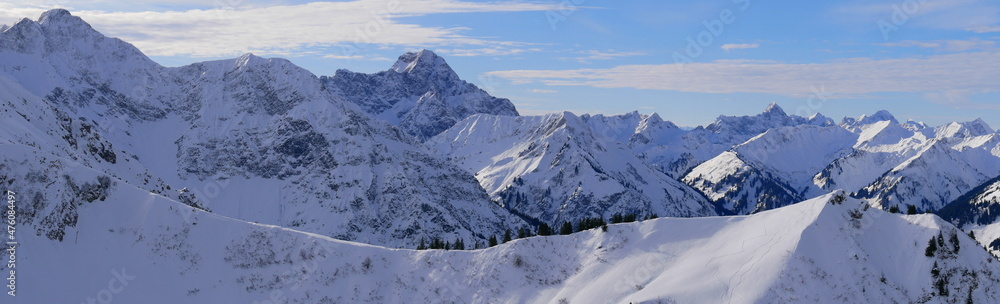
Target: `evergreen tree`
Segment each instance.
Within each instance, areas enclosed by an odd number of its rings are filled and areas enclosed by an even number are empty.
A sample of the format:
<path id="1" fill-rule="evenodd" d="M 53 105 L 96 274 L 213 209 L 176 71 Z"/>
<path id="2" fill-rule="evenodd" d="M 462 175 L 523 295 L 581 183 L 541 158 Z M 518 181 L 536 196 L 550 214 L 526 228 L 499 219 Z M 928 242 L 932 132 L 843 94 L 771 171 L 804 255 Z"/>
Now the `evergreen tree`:
<path id="1" fill-rule="evenodd" d="M 976 240 L 976 238 L 974 233 L 975 232 L 970 230 L 968 235 L 970 235 L 968 236 L 974 240 Z"/>
<path id="2" fill-rule="evenodd" d="M 937 247 L 944 247 L 944 239 L 942 234 L 939 230 L 939 233 L 937 237 Z"/>
<path id="3" fill-rule="evenodd" d="M 933 278 L 937 278 L 940 274 L 940 270 L 936 261 L 935 261 L 931 269 L 931 273 Z"/>
<path id="4" fill-rule="evenodd" d="M 491 236 L 488 241 L 488 246 L 491 247 L 498 245 L 498 243 L 497 239 L 495 235 L 491 235 Z"/>
<path id="5" fill-rule="evenodd" d="M 506 243 L 510 241 L 511 241 L 511 233 L 510 229 L 506 229 L 503 236 L 502 241 L 502 243 Z"/>
<path id="6" fill-rule="evenodd" d="M 456 239 L 453 246 L 452 245 L 452 249 L 457 250 L 464 250 L 465 248 L 464 241 L 460 238 L 456 238 Z"/>
<path id="7" fill-rule="evenodd" d="M 528 235 L 528 230 L 523 227 L 522 227 L 518 229 L 518 233 L 517 238 L 519 239 L 526 238 L 530 235 Z"/>
<path id="8" fill-rule="evenodd" d="M 443 247 L 444 250 L 450 250 L 451 248 L 451 244 L 447 241 L 445 241 Z"/>
<path id="9" fill-rule="evenodd" d="M 917 206 L 911 205 L 907 205 L 907 214 L 912 215 L 916 214 L 918 213 L 916 207 Z"/>
<path id="10" fill-rule="evenodd" d="M 960 242 L 958 236 L 957 238 L 957 233 L 953 233 L 955 234 L 951 234 L 949 240 L 952 244 L 954 249 L 954 253 L 958 253 L 960 248 Z"/>
<path id="11" fill-rule="evenodd" d="M 560 229 L 560 234 L 563 235 L 568 235 L 573 233 L 573 228 L 572 224 L 568 221 L 567 221 L 563 223 Z"/>
<path id="12" fill-rule="evenodd" d="M 553 234 L 552 229 L 549 225 L 545 223 L 541 223 L 538 227 L 537 231 L 537 235 L 542 236 L 546 236 L 551 235 Z"/>
<path id="13" fill-rule="evenodd" d="M 898 205 L 892 205 L 888 210 L 888 212 L 893 213 L 900 213 L 900 211 Z"/>
<path id="14" fill-rule="evenodd" d="M 929 257 L 933 257 L 937 249 L 937 244 L 934 237 L 932 237 L 929 241 L 928 246 L 925 250 L 925 255 Z"/>
<path id="15" fill-rule="evenodd" d="M 422 237 L 420 241 L 420 243 L 417 248 L 417 250 L 423 250 L 427 249 L 424 238 Z"/>

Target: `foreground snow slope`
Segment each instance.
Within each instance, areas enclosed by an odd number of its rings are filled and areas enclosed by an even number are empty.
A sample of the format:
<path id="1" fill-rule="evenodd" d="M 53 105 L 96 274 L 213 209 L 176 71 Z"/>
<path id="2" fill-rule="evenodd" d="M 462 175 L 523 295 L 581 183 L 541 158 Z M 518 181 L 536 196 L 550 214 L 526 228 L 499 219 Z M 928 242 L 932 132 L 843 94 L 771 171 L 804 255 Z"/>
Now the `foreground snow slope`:
<path id="1" fill-rule="evenodd" d="M 667 218 L 585 231 L 566 236 L 534 237 L 475 251 L 419 251 L 388 248 L 349 242 L 274 226 L 254 224 L 207 213 L 145 191 L 83 166 L 69 166 L 66 159 L 46 158 L 51 171 L 38 174 L 63 176 L 46 184 L 47 199 L 34 201 L 25 189 L 17 199 L 26 208 L 19 215 L 18 303 L 78 303 L 93 298 L 111 299 L 116 303 L 531 303 L 625 303 L 838 302 L 958 302 L 970 295 L 978 303 L 997 302 L 998 262 L 959 231 L 956 236 L 961 249 L 955 250 L 950 240 L 930 258 L 923 255 L 927 240 L 941 232 L 947 240 L 957 230 L 933 215 L 900 216 L 868 208 L 853 198 L 834 205 L 844 193 L 836 192 L 801 203 L 748 216 L 693 218 Z M 10 160 L 36 161 L 37 154 L 25 148 L 3 146 L 11 155 L 3 165 L 7 168 L 15 164 Z M 931 268 L 936 263 L 950 296 L 936 296 Z M 25 176 L 7 172 L 0 183 L 17 186 Z M 50 204 L 52 195 L 65 196 L 70 203 Z M 62 231 L 64 239 L 46 238 L 46 231 Z"/>

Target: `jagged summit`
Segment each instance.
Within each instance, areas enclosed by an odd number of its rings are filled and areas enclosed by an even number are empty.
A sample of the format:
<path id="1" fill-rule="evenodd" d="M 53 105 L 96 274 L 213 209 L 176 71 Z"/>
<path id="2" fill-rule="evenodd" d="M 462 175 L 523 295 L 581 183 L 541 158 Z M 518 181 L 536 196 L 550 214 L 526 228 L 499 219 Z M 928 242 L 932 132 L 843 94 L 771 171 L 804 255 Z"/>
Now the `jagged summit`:
<path id="1" fill-rule="evenodd" d="M 857 118 L 849 117 L 844 117 L 842 120 L 842 125 L 851 128 L 875 123 L 883 121 L 889 121 L 893 123 L 898 123 L 898 121 L 891 113 L 886 110 L 880 110 L 870 115 L 863 115 Z"/>
<path id="2" fill-rule="evenodd" d="M 68 23 L 87 24 L 80 18 L 72 15 L 68 10 L 64 9 L 52 9 L 41 14 L 38 22 L 41 24 Z"/>
<path id="3" fill-rule="evenodd" d="M 997 133 L 994 129 L 981 119 L 977 118 L 976 120 L 965 122 L 952 122 L 935 128 L 936 137 L 959 137 L 963 138 L 980 136 Z"/>
<path id="4" fill-rule="evenodd" d="M 896 118 L 892 114 L 886 110 L 880 110 L 875 113 L 871 115 L 864 115 L 859 118 L 860 123 L 864 124 L 868 124 L 876 122 L 884 121 L 888 121 L 897 122 Z"/>
<path id="5" fill-rule="evenodd" d="M 509 100 L 492 96 L 485 91 L 461 79 L 441 57 L 429 50 L 402 54 L 389 70 L 373 74 L 356 73 L 346 70 L 338 70 L 334 76 L 321 78 L 326 85 L 336 93 L 357 104 L 368 113 L 398 126 L 405 131 L 421 140 L 425 140 L 447 129 L 456 123 L 474 114 L 481 113 L 508 116 L 518 116 L 514 106 Z"/>
<path id="6" fill-rule="evenodd" d="M 416 69 L 427 69 L 452 71 L 451 67 L 446 63 L 444 59 L 433 52 L 429 50 L 424 49 L 418 52 L 409 52 L 399 56 L 397 60 L 390 69 L 398 73 L 408 73 L 412 72 Z"/>
<path id="7" fill-rule="evenodd" d="M 762 114 L 767 115 L 774 115 L 787 116 L 787 115 L 783 109 L 782 109 L 777 103 L 773 102 L 767 106 Z"/>

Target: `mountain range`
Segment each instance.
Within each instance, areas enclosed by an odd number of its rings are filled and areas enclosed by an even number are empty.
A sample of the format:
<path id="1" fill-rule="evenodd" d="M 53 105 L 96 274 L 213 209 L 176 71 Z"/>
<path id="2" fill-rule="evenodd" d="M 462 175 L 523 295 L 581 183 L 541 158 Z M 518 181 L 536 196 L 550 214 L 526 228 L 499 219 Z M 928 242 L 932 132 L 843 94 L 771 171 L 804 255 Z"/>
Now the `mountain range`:
<path id="1" fill-rule="evenodd" d="M 115 297 L 132 303 L 151 293 L 163 294 L 163 302 L 267 301 L 296 303 L 349 302 L 701 302 L 780 302 L 814 300 L 897 302 L 995 302 L 998 298 L 992 252 L 980 248 L 999 238 L 1000 134 L 980 119 L 934 127 L 914 121 L 900 122 L 887 110 L 837 122 L 820 114 L 809 117 L 789 115 L 774 103 L 755 116 L 721 116 L 708 125 L 685 130 L 656 114 L 589 115 L 566 112 L 521 117 L 512 103 L 461 79 L 441 57 L 429 50 L 403 54 L 388 70 L 372 74 L 338 70 L 334 76 L 317 76 L 287 60 L 251 55 L 174 67 L 162 67 L 129 43 L 103 35 L 66 10 L 50 10 L 36 20 L 24 19 L 0 32 L 0 184 L 16 193 L 18 232 L 23 248 L 24 282 L 48 282 L 67 291 L 47 294 L 43 286 L 21 285 L 33 302 L 81 302 L 103 287 L 89 276 L 118 271 L 135 275 L 135 286 Z M 528 237 L 545 224 L 551 228 L 624 215 L 649 221 L 610 225 L 559 236 Z M 471 251 L 409 250 L 431 240 L 466 241 Z M 523 238 L 485 249 L 489 241 L 520 230 Z M 949 239 L 932 250 L 923 248 L 938 235 Z M 922 216 L 886 213 L 909 209 Z M 160 293 L 157 279 L 172 289 Z M 960 229 L 979 231 L 976 240 Z"/>

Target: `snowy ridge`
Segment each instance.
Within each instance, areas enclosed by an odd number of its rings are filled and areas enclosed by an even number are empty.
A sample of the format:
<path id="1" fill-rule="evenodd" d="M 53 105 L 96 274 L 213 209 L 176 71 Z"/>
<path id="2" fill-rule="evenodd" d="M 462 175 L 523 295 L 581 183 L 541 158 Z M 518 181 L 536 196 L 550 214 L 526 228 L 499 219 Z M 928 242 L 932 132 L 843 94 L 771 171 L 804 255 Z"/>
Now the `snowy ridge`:
<path id="1" fill-rule="evenodd" d="M 996 223 L 999 216 L 1000 218 L 1000 175 L 987 181 L 964 194 L 934 213 L 947 220 L 961 227 L 968 225 L 985 225 Z"/>
<path id="2" fill-rule="evenodd" d="M 200 211 L 124 184 L 114 184 L 108 197 L 79 205 L 80 221 L 68 230 L 74 234 L 62 243 L 27 233 L 19 266 L 27 270 L 21 280 L 48 283 L 20 285 L 18 300 L 36 303 L 80 302 L 93 297 L 118 275 L 129 283 L 113 295 L 117 302 L 149 302 L 149 294 L 157 294 L 154 303 L 275 301 L 289 303 L 342 302 L 365 303 L 406 302 L 519 303 L 551 303 L 565 300 L 572 303 L 701 302 L 776 302 L 836 299 L 847 302 L 958 302 L 970 297 L 976 302 L 996 302 L 1000 297 L 994 286 L 1000 279 L 994 258 L 960 231 L 932 215 L 899 216 L 879 211 L 837 192 L 793 205 L 749 216 L 684 219 L 666 218 L 585 231 L 566 236 L 533 237 L 474 251 L 402 250 L 342 241 L 275 226 L 253 224 Z M 940 232 L 948 241 L 930 257 L 924 255 L 926 243 Z M 63 172 L 77 180 L 93 179 L 96 173 L 80 167 Z M 947 277 L 947 295 L 940 294 L 935 282 Z M 953 248 L 952 234 L 961 248 Z M 935 266 L 940 275 L 931 275 Z"/>
<path id="3" fill-rule="evenodd" d="M 826 126 L 831 125 L 831 121 L 821 116 L 815 116 L 815 120 L 797 116 L 789 116 L 776 104 L 771 103 L 762 114 L 750 116 L 719 116 L 715 122 L 704 127 L 700 126 L 688 132 L 669 131 L 659 136 L 645 136 L 647 140 L 636 141 L 631 145 L 641 156 L 660 170 L 675 178 L 680 179 L 690 170 L 701 163 L 708 160 L 733 147 L 771 129 L 788 126 L 811 125 Z"/>
<path id="4" fill-rule="evenodd" d="M 804 125 L 799 127 L 786 127 L 771 129 L 692 169 L 682 180 L 703 193 L 724 210 L 737 214 L 747 214 L 778 207 L 802 200 L 809 195 L 817 194 L 821 191 L 811 183 L 811 176 L 823 168 L 826 164 L 850 151 L 849 147 L 857 140 L 857 135 L 835 126 L 822 127 L 810 125 Z"/>
<path id="5" fill-rule="evenodd" d="M 935 211 L 987 180 L 1000 174 L 1000 162 L 994 151 L 1000 142 L 994 138 L 996 133 L 972 138 L 949 138 L 932 140 L 916 155 L 899 164 L 873 182 L 856 192 L 858 197 L 871 199 L 874 204 L 887 208 L 894 204 L 898 206 L 915 205 L 920 210 Z M 931 188 L 925 185 L 936 185 Z"/>
<path id="6" fill-rule="evenodd" d="M 654 170 L 637 158 L 626 145 L 594 132 L 614 132 L 609 129 L 590 128 L 594 124 L 607 124 L 604 116 L 588 116 L 580 117 L 568 112 L 531 117 L 514 117 L 479 114 L 466 119 L 447 131 L 429 140 L 426 145 L 435 152 L 449 157 L 452 161 L 473 173 L 491 196 L 498 200 L 507 208 L 551 224 L 567 221 L 575 222 L 586 217 L 608 217 L 615 213 L 656 214 L 662 216 L 698 216 L 715 215 L 714 211 L 698 193 Z M 622 118 L 637 123 L 642 119 L 633 115 Z M 631 132 L 626 130 L 619 133 L 618 138 L 626 138 Z M 622 129 L 635 128 L 632 123 Z"/>

